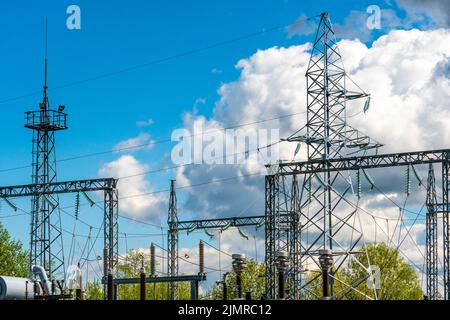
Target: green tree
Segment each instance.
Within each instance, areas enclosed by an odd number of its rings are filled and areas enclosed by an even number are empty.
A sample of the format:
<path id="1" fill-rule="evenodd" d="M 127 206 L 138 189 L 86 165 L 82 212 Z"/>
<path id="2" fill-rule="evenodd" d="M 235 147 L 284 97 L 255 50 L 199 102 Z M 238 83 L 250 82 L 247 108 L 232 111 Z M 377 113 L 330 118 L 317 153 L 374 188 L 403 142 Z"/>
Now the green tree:
<path id="1" fill-rule="evenodd" d="M 11 238 L 8 232 L 0 222 L 0 275 L 9 276 L 21 277 L 25 277 L 29 275 L 29 266 L 28 255 L 27 251 L 23 249 L 22 243 Z"/>
<path id="2" fill-rule="evenodd" d="M 125 260 L 120 261 L 118 265 L 118 278 L 139 278 L 142 259 L 142 253 L 137 250 L 130 250 L 127 255 Z M 146 300 L 167 300 L 169 296 L 169 283 L 147 283 L 146 288 Z M 140 298 L 140 284 L 132 284 L 130 285 L 118 285 L 118 300 L 136 300 Z M 87 283 L 85 290 L 85 299 L 96 300 L 103 299 L 103 285 L 98 281 Z M 190 299 L 190 283 L 181 282 L 176 284 L 176 295 L 177 299 Z M 150 263 L 148 257 L 144 261 L 144 270 L 147 277 L 150 272 Z"/>
<path id="3" fill-rule="evenodd" d="M 384 243 L 367 245 L 367 255 L 366 248 L 362 247 L 356 255 L 357 260 L 366 268 L 369 266 L 368 259 L 370 260 L 370 265 L 379 267 L 380 273 L 380 285 L 376 292 L 377 299 L 382 300 L 419 300 L 423 299 L 423 292 L 421 288 L 419 278 L 413 267 L 407 263 L 401 255 L 398 249 L 392 248 Z M 335 273 L 334 288 L 334 293 L 335 299 L 352 300 L 363 300 L 368 299 L 365 295 L 375 299 L 375 290 L 367 285 L 367 272 L 356 260 L 351 259 L 347 266 Z M 320 273 L 315 273 L 308 277 L 312 282 L 313 289 L 307 298 L 316 299 L 321 296 L 321 280 Z M 344 283 L 353 286 L 358 292 L 349 288 Z"/>
<path id="4" fill-rule="evenodd" d="M 96 281 L 88 282 L 86 285 L 85 290 L 85 294 L 84 299 L 89 300 L 103 300 L 104 298 L 103 284 L 98 280 L 94 280 Z"/>
<path id="5" fill-rule="evenodd" d="M 265 290 L 265 268 L 264 264 L 260 263 L 252 259 L 247 260 L 247 265 L 242 275 L 242 280 L 243 292 L 251 292 L 252 300 L 260 300 Z M 228 299 L 234 299 L 236 296 L 236 273 L 232 270 L 226 278 L 226 282 L 228 289 Z M 217 300 L 222 299 L 222 286 L 220 285 L 214 284 L 210 293 L 206 296 L 210 296 L 212 299 Z"/>

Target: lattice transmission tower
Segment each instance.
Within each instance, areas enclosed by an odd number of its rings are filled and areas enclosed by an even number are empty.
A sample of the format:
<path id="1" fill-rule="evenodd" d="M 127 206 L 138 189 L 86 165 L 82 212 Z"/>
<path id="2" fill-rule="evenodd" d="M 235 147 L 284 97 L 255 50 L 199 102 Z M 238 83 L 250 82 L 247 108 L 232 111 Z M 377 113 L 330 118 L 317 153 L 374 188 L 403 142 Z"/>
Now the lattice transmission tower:
<path id="1" fill-rule="evenodd" d="M 39 106 L 39 110 L 25 112 L 25 127 L 33 130 L 32 147 L 32 183 L 41 186 L 36 189 L 31 201 L 30 260 L 30 266 L 37 265 L 44 267 L 50 279 L 65 279 L 63 243 L 59 207 L 59 199 L 57 195 L 53 195 L 48 192 L 48 184 L 57 182 L 56 157 L 55 132 L 67 129 L 66 115 L 63 111 L 65 106 L 60 105 L 57 110 L 51 110 L 48 96 L 47 75 L 48 60 L 46 51 L 44 66 L 44 76 L 43 99 Z M 47 42 L 45 46 L 47 52 Z"/>
<path id="2" fill-rule="evenodd" d="M 175 180 L 171 180 L 170 195 L 169 199 L 168 220 L 168 255 L 169 253 L 168 262 L 168 272 L 171 277 L 174 277 L 178 275 L 179 268 L 178 263 L 178 237 L 178 224 L 177 201 L 175 184 Z M 170 282 L 169 289 L 170 299 L 173 300 L 175 299 L 176 287 L 176 282 Z"/>
<path id="3" fill-rule="evenodd" d="M 353 225 L 356 209 L 341 199 L 355 190 L 348 178 L 341 173 L 327 170 L 329 160 L 346 156 L 364 154 L 382 145 L 348 125 L 346 113 L 346 102 L 365 97 L 367 109 L 370 96 L 356 85 L 357 91 L 348 90 L 345 83 L 350 79 L 345 71 L 330 19 L 327 13 L 322 12 L 316 34 L 306 74 L 307 86 L 307 124 L 285 140 L 305 144 L 307 148 L 307 158 L 309 162 L 320 161 L 326 169 L 322 172 L 312 172 L 302 176 L 302 182 L 296 174 L 280 175 L 276 166 L 272 166 L 272 174 L 266 176 L 266 215 L 267 219 L 266 232 L 266 285 L 268 298 L 278 298 L 276 290 L 277 285 L 275 256 L 277 251 L 287 251 L 289 256 L 289 266 L 286 279 L 289 290 L 288 299 L 299 299 L 309 292 L 316 278 L 305 280 L 302 275 L 306 269 L 321 268 L 319 259 L 321 250 L 328 249 L 335 261 L 331 273 L 331 278 L 337 281 L 335 272 L 344 265 L 348 258 L 361 243 L 362 231 Z M 290 222 L 286 223 L 281 217 L 285 214 L 291 215 Z M 333 297 L 333 280 L 330 285 Z"/>

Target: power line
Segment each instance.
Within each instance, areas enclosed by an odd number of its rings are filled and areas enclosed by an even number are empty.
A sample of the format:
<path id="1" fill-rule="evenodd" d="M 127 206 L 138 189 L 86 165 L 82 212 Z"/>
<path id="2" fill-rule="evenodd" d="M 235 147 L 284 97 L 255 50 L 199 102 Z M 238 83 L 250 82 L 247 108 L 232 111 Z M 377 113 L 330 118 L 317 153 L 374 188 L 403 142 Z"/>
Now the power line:
<path id="1" fill-rule="evenodd" d="M 151 141 L 147 143 L 126 147 L 109 149 L 109 150 L 102 151 L 84 154 L 56 160 L 56 162 L 64 162 L 103 155 L 118 152 L 139 149 L 155 145 L 164 143 L 173 142 L 172 139 L 166 138 L 167 139 L 155 140 Z M 304 112 L 299 112 L 287 114 L 275 117 L 264 119 L 259 120 L 251 122 L 237 124 L 222 128 L 218 129 L 213 129 L 190 135 L 185 137 L 190 138 L 201 135 L 238 128 L 256 124 L 278 120 L 306 113 L 306 111 L 302 111 Z M 23 165 L 21 166 L 12 167 L 10 168 L 0 169 L 0 173 L 30 168 L 33 165 Z M 164 169 L 156 169 L 158 170 L 149 171 L 148 173 L 156 172 L 166 170 Z M 177 168 L 177 166 L 173 168 Z"/>
<path id="2" fill-rule="evenodd" d="M 300 24 L 313 19 L 313 17 L 298 20 L 291 24 L 273 27 L 234 38 L 218 42 L 213 44 L 179 53 L 149 61 L 145 63 L 139 64 L 122 69 L 87 78 L 62 85 L 52 87 L 51 90 L 58 90 L 82 84 L 88 82 L 111 77 L 116 75 L 125 73 L 158 64 L 169 61 L 199 53 L 223 46 L 245 40 L 268 33 Z M 0 100 L 0 104 L 18 100 L 26 97 L 33 96 L 42 91 L 34 91 L 25 94 Z"/>
<path id="3" fill-rule="evenodd" d="M 223 251 L 224 250 L 219 249 L 208 242 L 204 240 L 201 240 L 210 247 L 217 251 L 226 255 L 230 257 L 232 257 L 232 255 L 227 252 Z"/>
<path id="4" fill-rule="evenodd" d="M 188 263 L 193 265 L 200 266 L 199 264 L 188 260 L 183 257 L 179 256 L 176 256 L 180 259 Z M 204 266 L 205 269 L 209 269 L 210 270 L 220 272 L 224 270 L 221 270 Z M 154 244 L 155 246 L 166 252 L 168 252 L 168 250 L 162 247 L 155 243 Z M 163 259 L 168 259 L 164 257 Z"/>

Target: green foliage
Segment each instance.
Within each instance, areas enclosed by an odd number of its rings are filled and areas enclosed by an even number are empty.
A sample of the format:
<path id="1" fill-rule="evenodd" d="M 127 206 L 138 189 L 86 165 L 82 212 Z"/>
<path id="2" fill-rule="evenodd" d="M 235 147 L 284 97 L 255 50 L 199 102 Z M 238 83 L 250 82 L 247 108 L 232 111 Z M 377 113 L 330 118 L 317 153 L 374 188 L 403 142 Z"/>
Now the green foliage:
<path id="1" fill-rule="evenodd" d="M 142 259 L 142 253 L 136 250 L 129 250 L 126 261 L 120 261 L 118 267 L 118 278 L 139 278 Z M 148 283 L 146 286 L 146 300 L 167 300 L 169 297 L 169 283 Z M 139 284 L 135 284 L 131 285 L 118 285 L 118 300 L 138 300 L 140 297 L 140 288 Z M 89 283 L 86 287 L 86 299 L 95 300 L 103 299 L 103 285 L 98 281 Z M 176 299 L 190 299 L 190 283 L 181 282 L 176 284 Z M 149 276 L 150 270 L 150 263 L 148 257 L 144 261 L 144 270 L 147 276 Z"/>
<path id="2" fill-rule="evenodd" d="M 265 290 L 265 269 L 264 264 L 256 262 L 258 261 L 251 259 L 247 261 L 247 265 L 242 275 L 243 293 L 250 292 L 253 300 L 260 300 Z M 228 289 L 228 299 L 234 299 L 236 296 L 236 273 L 232 270 L 227 277 L 226 281 Z M 222 299 L 222 286 L 220 285 L 214 284 L 209 295 L 212 299 L 217 300 Z"/>
<path id="3" fill-rule="evenodd" d="M 28 252 L 23 249 L 22 243 L 11 238 L 8 232 L 0 222 L 0 275 L 20 277 L 25 277 L 29 275 L 29 269 Z"/>
<path id="4" fill-rule="evenodd" d="M 95 280 L 95 281 L 87 283 L 86 287 L 85 288 L 85 293 L 84 299 L 89 300 L 103 300 L 104 298 L 103 286 L 99 280 Z"/>
<path id="5" fill-rule="evenodd" d="M 372 266 L 378 266 L 380 269 L 380 288 L 376 290 L 376 295 L 379 300 L 419 300 L 423 299 L 423 294 L 418 275 L 412 266 L 408 264 L 400 254 L 398 249 L 392 248 L 383 243 L 373 244 L 367 246 L 367 256 L 365 247 L 361 248 L 356 256 L 357 260 L 367 268 L 369 265 L 367 257 L 368 257 Z M 375 299 L 374 289 L 369 288 L 366 281 L 367 273 L 362 266 L 353 259 L 349 261 L 347 267 L 340 270 L 335 274 L 334 287 L 334 293 L 335 299 L 352 300 L 363 300 L 368 299 L 363 294 Z M 319 272 L 308 277 L 314 288 L 308 296 L 309 299 L 316 299 L 321 296 L 321 288 L 322 284 Z M 360 293 L 350 289 L 341 282 L 354 286 Z"/>

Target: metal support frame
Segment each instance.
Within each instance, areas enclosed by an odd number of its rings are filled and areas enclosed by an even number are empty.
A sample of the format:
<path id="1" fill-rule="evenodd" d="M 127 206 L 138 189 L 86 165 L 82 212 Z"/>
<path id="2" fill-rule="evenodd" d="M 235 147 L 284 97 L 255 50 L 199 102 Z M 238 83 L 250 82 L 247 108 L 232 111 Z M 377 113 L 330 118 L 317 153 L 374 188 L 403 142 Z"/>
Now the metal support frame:
<path id="1" fill-rule="evenodd" d="M 118 249 L 119 245 L 118 236 L 118 210 L 119 206 L 118 201 L 118 189 L 105 189 L 104 192 L 104 246 L 105 250 L 104 251 L 105 255 L 103 259 L 104 266 L 104 270 L 107 272 L 104 276 L 110 273 L 114 276 L 117 274 L 118 256 L 119 256 Z M 105 298 L 108 293 L 105 292 Z"/>
<path id="2" fill-rule="evenodd" d="M 32 196 L 31 203 L 30 246 L 29 259 L 30 267 L 34 265 L 42 266 L 45 270 L 50 280 L 58 278 L 65 279 L 64 254 L 62 240 L 62 230 L 60 213 L 58 208 L 59 198 L 51 193 L 44 197 L 44 193 L 37 193 Z M 40 191 L 45 191 L 46 185 L 57 181 L 56 153 L 55 132 L 67 129 L 67 114 L 63 112 L 64 107 L 59 107 L 58 110 L 51 110 L 48 97 L 47 74 L 47 70 L 48 60 L 45 56 L 44 76 L 43 99 L 39 105 L 39 109 L 34 111 L 29 111 L 25 113 L 25 128 L 31 129 L 33 133 L 32 144 L 32 183 L 37 184 L 41 184 L 44 188 Z"/>
<path id="3" fill-rule="evenodd" d="M 434 169 L 432 164 L 430 164 L 428 172 L 426 206 L 427 204 L 426 229 L 426 291 L 427 299 L 432 300 L 436 300 L 438 297 L 438 230 L 437 203 L 437 196 L 436 191 Z"/>
<path id="4" fill-rule="evenodd" d="M 148 277 L 144 279 L 138 278 L 117 278 L 112 280 L 114 285 L 135 284 L 139 284 L 143 280 L 147 283 L 166 283 L 189 282 L 191 286 L 191 300 L 198 300 L 198 294 L 199 282 L 207 280 L 205 274 L 200 275 L 181 275 L 173 277 L 170 276 L 166 277 Z M 101 283 L 105 284 L 104 278 Z"/>
<path id="5" fill-rule="evenodd" d="M 444 163 L 449 156 L 450 149 L 440 149 L 436 150 L 431 150 L 408 152 L 371 155 L 333 158 L 326 160 L 318 160 L 291 162 L 281 163 L 277 165 L 279 169 L 277 175 L 301 175 L 317 173 L 322 173 L 326 171 L 334 172 L 347 171 L 355 171 L 364 169 L 393 167 L 434 163 Z"/>
<path id="6" fill-rule="evenodd" d="M 288 137 L 286 141 L 306 144 L 308 160 L 304 163 L 310 172 L 305 172 L 290 170 L 287 174 L 285 163 L 274 165 L 271 178 L 266 178 L 266 215 L 272 226 L 267 229 L 266 268 L 268 275 L 266 282 L 267 298 L 272 299 L 278 298 L 275 288 L 277 279 L 274 275 L 274 255 L 276 251 L 284 251 L 288 252 L 289 268 L 286 274 L 286 282 L 289 288 L 288 299 L 299 299 L 302 293 L 301 276 L 303 265 L 312 263 L 318 266 L 318 250 L 323 249 L 333 250 L 338 243 L 335 239 L 353 226 L 348 223 L 354 213 L 340 200 L 342 195 L 335 192 L 332 185 L 339 185 L 338 172 L 333 172 L 330 161 L 344 156 L 376 149 L 382 145 L 348 125 L 346 118 L 346 101 L 369 97 L 367 93 L 347 90 L 346 83 L 347 74 L 344 69 L 332 26 L 328 13 L 322 13 L 320 18 L 306 74 L 307 94 L 307 125 Z M 360 236 L 350 240 L 349 248 L 343 248 L 337 254 L 341 256 L 340 265 L 347 259 L 349 253 L 359 242 Z M 282 212 L 290 215 L 290 222 L 287 226 L 276 219 Z M 339 205 L 339 211 L 351 211 L 348 215 L 341 217 L 334 213 Z M 300 191 L 297 178 L 303 175 L 302 189 Z M 312 236 L 311 242 L 303 241 L 303 234 Z M 312 184 L 313 176 L 321 183 L 317 187 Z M 323 170 L 319 171 L 312 165 L 316 163 Z M 301 132 L 305 127 L 306 133 Z"/>
<path id="7" fill-rule="evenodd" d="M 348 90 L 346 86 L 347 75 L 343 67 L 331 22 L 327 13 L 321 15 L 306 75 L 307 81 L 307 114 L 306 135 L 299 130 L 285 140 L 307 145 L 308 161 L 284 162 L 267 166 L 271 174 L 265 177 L 265 216 L 220 219 L 199 220 L 178 222 L 177 231 L 227 227 L 265 224 L 266 299 L 277 299 L 277 282 L 275 262 L 275 253 L 280 250 L 288 253 L 289 268 L 286 273 L 286 283 L 289 288 L 288 299 L 300 299 L 312 280 L 302 282 L 301 274 L 307 265 L 312 264 L 320 268 L 319 257 L 320 250 L 332 250 L 335 261 L 334 276 L 354 252 L 363 237 L 361 230 L 357 230 L 349 221 L 355 217 L 356 210 L 342 199 L 351 191 L 351 185 L 343 189 L 338 187 L 349 183 L 347 177 L 343 177 L 342 172 L 381 168 L 437 163 L 442 163 L 443 201 L 432 206 L 436 212 L 443 212 L 444 258 L 444 297 L 450 299 L 450 250 L 449 201 L 448 194 L 450 187 L 449 173 L 450 149 L 383 154 L 377 154 L 381 144 L 348 125 L 346 117 L 346 101 L 367 97 L 365 108 L 367 111 L 370 96 L 366 93 Z M 341 235 L 345 235 L 346 230 L 351 230 L 352 238 L 344 241 L 336 240 Z M 333 282 L 330 282 L 330 298 L 334 297 Z M 303 177 L 302 188 L 298 186 L 298 177 Z M 314 239 L 307 239 L 312 232 Z"/>
<path id="8" fill-rule="evenodd" d="M 449 174 L 450 166 L 450 153 L 446 153 L 442 165 L 442 202 L 443 208 L 442 212 L 443 218 L 442 220 L 443 224 L 443 259 L 444 299 L 446 300 L 450 300 L 450 234 L 449 215 L 450 207 L 449 200 L 450 178 Z"/>
<path id="9" fill-rule="evenodd" d="M 427 192 L 427 206 L 428 210 L 427 219 L 427 254 L 426 258 L 427 272 L 427 286 L 426 291 L 429 299 L 436 299 L 438 295 L 438 259 L 437 250 L 438 244 L 437 227 L 439 218 L 438 214 L 442 212 L 443 256 L 443 269 L 444 299 L 449 300 L 450 286 L 450 241 L 449 237 L 450 233 L 449 219 L 448 216 L 450 211 L 449 204 L 449 199 L 450 181 L 449 177 L 450 165 L 450 149 L 441 149 L 437 150 L 431 150 L 373 155 L 369 156 L 358 156 L 337 158 L 328 160 L 328 168 L 325 168 L 324 161 L 306 161 L 282 163 L 278 164 L 278 169 L 277 176 L 283 176 L 304 175 L 307 177 L 316 172 L 323 172 L 326 170 L 333 172 L 356 171 L 367 169 L 395 167 L 403 167 L 412 165 L 439 164 L 442 166 L 442 201 L 438 202 L 436 198 L 434 171 L 429 172 Z"/>
<path id="10" fill-rule="evenodd" d="M 109 272 L 113 274 L 117 273 L 118 255 L 118 199 L 117 180 L 113 178 L 105 178 L 103 179 L 79 180 L 72 181 L 37 184 L 31 184 L 12 186 L 8 186 L 0 187 L 0 198 L 15 198 L 19 197 L 55 195 L 69 193 L 73 193 L 95 191 L 104 191 L 104 242 L 105 254 L 104 261 L 104 277 Z"/>
<path id="11" fill-rule="evenodd" d="M 187 231 L 201 229 L 199 230 L 208 229 L 220 229 L 228 227 L 250 227 L 248 226 L 262 227 L 266 222 L 266 217 L 263 215 L 259 215 L 255 216 L 233 217 L 211 219 L 204 219 L 194 220 L 178 221 L 177 226 L 177 231 Z M 288 215 L 280 215 L 284 222 L 288 222 Z"/>
<path id="12" fill-rule="evenodd" d="M 178 256 L 178 227 L 177 220 L 178 222 L 177 209 L 177 201 L 175 187 L 175 180 L 171 180 L 171 184 L 169 201 L 168 220 L 168 255 L 169 253 L 168 262 L 168 274 L 172 277 L 177 276 L 179 271 Z M 176 282 L 170 282 L 169 293 L 170 300 L 175 300 L 176 286 Z"/>
<path id="13" fill-rule="evenodd" d="M 275 239 L 273 226 L 275 222 L 271 215 L 254 215 L 256 216 L 233 217 L 210 219 L 201 219 L 195 220 L 177 221 L 176 225 L 172 224 L 173 230 L 177 232 L 184 231 L 191 232 L 194 230 L 217 229 L 221 229 L 232 227 L 246 227 L 253 226 L 257 228 L 265 226 L 266 248 L 266 259 L 273 255 L 267 254 L 271 249 L 275 251 L 274 239 Z M 277 223 L 281 225 L 289 225 L 293 228 L 298 229 L 298 219 L 291 219 L 291 215 L 287 213 L 282 213 L 277 216 Z M 266 285 L 267 285 L 269 277 L 277 278 L 275 264 L 266 262 Z M 271 183 L 276 181 L 275 177 L 266 176 L 266 190 L 273 187 Z M 295 259 L 292 255 L 291 260 L 292 265 L 296 265 Z M 266 205 L 271 202 L 266 199 Z M 169 224 L 169 234 L 171 233 L 170 228 L 171 224 Z M 273 287 L 274 292 L 277 290 Z M 268 182 L 269 179 L 272 182 Z M 269 269 L 268 266 L 272 266 Z"/>
<path id="14" fill-rule="evenodd" d="M 275 255 L 276 251 L 275 236 L 275 213 L 278 207 L 278 175 L 270 175 L 265 177 L 265 207 L 266 213 L 265 236 L 265 276 L 266 298 L 275 298 L 276 294 L 276 276 Z"/>
<path id="15" fill-rule="evenodd" d="M 269 299 L 277 299 L 274 255 L 277 250 L 286 250 L 293 267 L 286 273 L 286 282 L 289 287 L 289 299 L 296 299 L 308 291 L 308 285 L 312 284 L 314 279 L 302 282 L 300 275 L 305 268 L 312 264 L 314 268 L 320 267 L 318 251 L 323 250 L 332 250 L 335 261 L 334 275 L 343 266 L 363 238 L 362 231 L 355 228 L 350 222 L 355 217 L 356 209 L 343 199 L 352 192 L 350 178 L 343 175 L 344 171 L 356 171 L 374 168 L 381 168 L 436 163 L 442 163 L 443 201 L 432 206 L 435 212 L 443 211 L 444 265 L 444 297 L 449 300 L 450 288 L 449 197 L 449 171 L 450 149 L 384 154 L 378 155 L 378 149 L 383 145 L 347 125 L 346 102 L 355 99 L 366 98 L 365 110 L 367 110 L 370 96 L 359 88 L 362 92 L 349 91 L 346 85 L 347 75 L 343 67 L 337 46 L 332 25 L 327 12 L 321 15 L 306 74 L 307 86 L 307 122 L 305 127 L 299 130 L 284 141 L 303 143 L 307 146 L 307 161 L 283 162 L 267 166 L 272 175 L 266 176 L 265 198 L 266 230 L 266 294 Z M 292 223 L 290 228 L 276 220 L 281 213 L 289 214 L 292 220 L 296 219 L 299 224 Z M 303 177 L 303 186 L 299 193 L 297 178 Z M 330 282 L 330 298 L 334 299 L 333 282 Z M 355 236 L 343 239 L 349 233 Z M 306 128 L 306 133 L 300 132 Z"/>

